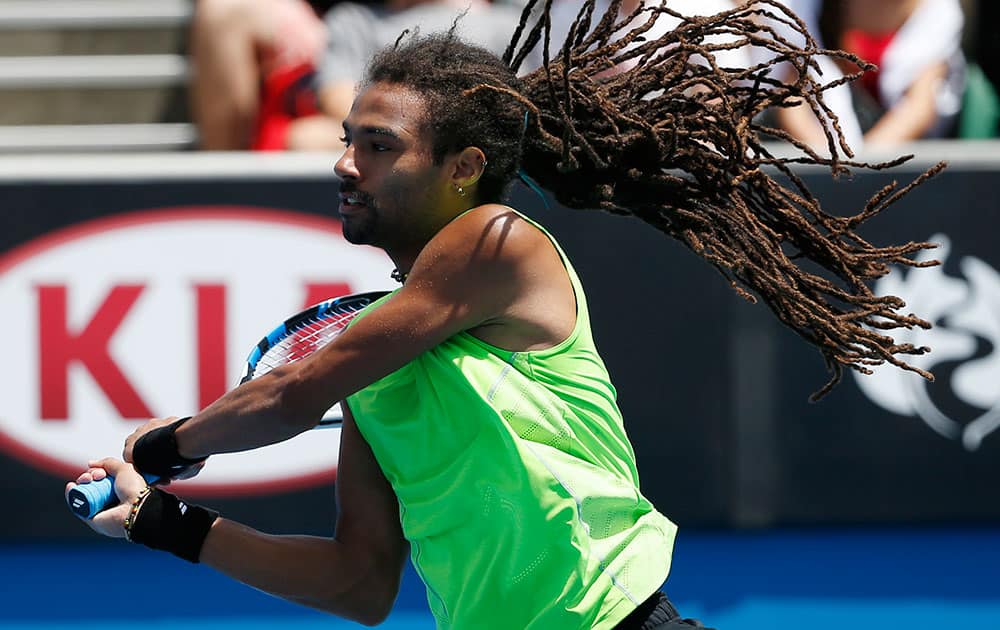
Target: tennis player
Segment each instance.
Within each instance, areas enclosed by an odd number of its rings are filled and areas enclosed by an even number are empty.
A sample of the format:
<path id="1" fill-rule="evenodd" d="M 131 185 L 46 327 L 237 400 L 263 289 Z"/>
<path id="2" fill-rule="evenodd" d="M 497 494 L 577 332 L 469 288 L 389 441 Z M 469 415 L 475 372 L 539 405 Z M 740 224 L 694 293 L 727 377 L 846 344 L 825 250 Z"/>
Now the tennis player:
<path id="1" fill-rule="evenodd" d="M 748 151 L 757 101 L 779 102 L 804 84 L 763 92 L 746 85 L 729 90 L 736 102 L 714 102 L 683 77 L 695 72 L 730 86 L 736 72 L 693 62 L 677 76 L 643 58 L 637 68 L 603 82 L 591 78 L 645 47 L 625 47 L 631 34 L 612 42 L 613 20 L 598 22 L 596 39 L 583 40 L 591 16 L 580 13 L 578 42 L 538 72 L 520 79 L 514 74 L 525 49 L 544 36 L 544 20 L 530 27 L 530 5 L 524 22 L 527 44 L 511 47 L 505 60 L 447 34 L 408 38 L 375 57 L 344 126 L 346 150 L 335 166 L 341 183 L 339 212 L 348 241 L 380 247 L 394 261 L 401 287 L 363 312 L 343 334 L 312 356 L 236 388 L 191 419 L 154 419 L 127 438 L 123 458 L 144 473 L 174 478 L 195 473 L 211 454 L 253 449 L 309 430 L 334 403 L 346 401 L 337 486 L 337 524 L 332 538 L 267 535 L 147 485 L 130 465 L 111 458 L 94 462 L 77 484 L 112 475 L 122 503 L 89 521 L 94 529 L 210 565 L 228 576 L 278 596 L 371 625 L 383 620 L 392 607 L 407 554 L 424 581 L 431 610 L 440 628 L 618 628 L 673 629 L 702 626 L 680 616 L 660 589 L 668 574 L 676 527 L 641 494 L 634 456 L 607 372 L 594 344 L 583 287 L 565 254 L 543 228 L 501 201 L 514 179 L 530 174 L 567 204 L 635 214 L 687 243 L 694 251 L 756 292 L 785 320 L 825 332 L 813 342 L 829 356 L 840 357 L 842 339 L 855 356 L 897 361 L 893 353 L 907 352 L 861 327 L 876 313 L 901 321 L 890 300 L 877 300 L 861 286 L 879 260 L 903 261 L 920 243 L 883 250 L 851 239 L 853 225 L 835 222 L 836 234 L 823 233 L 823 215 L 812 199 L 793 198 L 763 172 Z M 843 271 L 849 287 L 836 289 L 836 303 L 824 303 L 809 275 L 784 256 L 782 243 L 800 244 L 808 261 Z M 688 45 L 750 25 L 748 8 L 682 25 Z M 743 151 L 719 160 L 719 152 L 738 122 Z M 815 311 L 808 323 L 781 311 L 789 303 Z M 651 72 L 660 92 L 638 99 Z M 693 178 L 666 173 L 667 166 L 690 168 Z"/>

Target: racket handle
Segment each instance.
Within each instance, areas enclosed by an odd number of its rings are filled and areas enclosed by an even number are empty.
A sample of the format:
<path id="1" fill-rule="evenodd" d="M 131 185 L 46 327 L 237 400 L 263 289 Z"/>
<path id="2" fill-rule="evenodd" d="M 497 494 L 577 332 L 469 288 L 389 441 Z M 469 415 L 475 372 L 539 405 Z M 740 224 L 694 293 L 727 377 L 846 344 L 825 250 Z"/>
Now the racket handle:
<path id="1" fill-rule="evenodd" d="M 98 513 L 118 503 L 118 498 L 114 491 L 114 477 L 108 476 L 101 480 L 83 484 L 78 484 L 67 493 L 67 503 L 71 511 L 78 516 L 85 519 L 90 519 Z M 154 483 L 158 478 L 151 475 L 143 475 L 148 483 Z"/>

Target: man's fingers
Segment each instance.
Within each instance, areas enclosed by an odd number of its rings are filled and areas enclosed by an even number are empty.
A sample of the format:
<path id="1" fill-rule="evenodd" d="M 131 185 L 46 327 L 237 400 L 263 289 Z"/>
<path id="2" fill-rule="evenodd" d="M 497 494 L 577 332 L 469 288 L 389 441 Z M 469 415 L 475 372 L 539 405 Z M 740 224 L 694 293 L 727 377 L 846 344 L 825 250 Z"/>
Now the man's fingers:
<path id="1" fill-rule="evenodd" d="M 95 515 L 93 519 L 85 521 L 93 530 L 103 535 L 116 538 L 123 538 L 125 534 L 123 522 L 130 509 L 130 505 L 123 503 L 103 511 Z"/>
<path id="2" fill-rule="evenodd" d="M 91 468 L 106 471 L 107 475 L 114 476 L 112 477 L 118 476 L 119 471 L 128 465 L 118 459 L 111 457 L 107 457 L 102 459 L 93 461 L 88 464 Z"/>

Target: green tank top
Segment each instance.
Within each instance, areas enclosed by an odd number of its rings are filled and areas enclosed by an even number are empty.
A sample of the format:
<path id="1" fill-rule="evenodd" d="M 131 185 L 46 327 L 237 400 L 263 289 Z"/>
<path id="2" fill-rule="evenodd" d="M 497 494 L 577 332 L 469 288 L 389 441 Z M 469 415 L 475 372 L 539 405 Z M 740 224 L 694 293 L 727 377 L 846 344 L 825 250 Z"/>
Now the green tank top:
<path id="1" fill-rule="evenodd" d="M 514 352 L 495 347 L 462 332 L 347 399 L 359 428 L 399 499 L 402 530 L 411 547 L 411 559 L 426 586 L 429 604 L 439 628 L 558 629 L 611 628 L 662 585 L 668 573 L 676 527 L 640 493 L 634 453 L 625 432 L 614 389 L 592 338 L 586 302 L 578 277 L 552 237 L 537 224 L 559 250 L 576 294 L 577 320 L 572 335 L 554 347 L 540 351 Z"/>

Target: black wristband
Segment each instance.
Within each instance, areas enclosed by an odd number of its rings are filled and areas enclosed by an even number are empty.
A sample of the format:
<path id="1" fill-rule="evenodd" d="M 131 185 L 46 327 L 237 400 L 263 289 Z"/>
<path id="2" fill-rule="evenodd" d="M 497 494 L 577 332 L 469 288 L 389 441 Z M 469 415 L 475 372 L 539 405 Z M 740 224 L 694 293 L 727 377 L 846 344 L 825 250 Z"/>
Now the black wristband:
<path id="1" fill-rule="evenodd" d="M 136 468 L 142 473 L 152 475 L 162 479 L 174 477 L 189 467 L 203 462 L 205 458 L 197 459 L 190 459 L 183 457 L 179 454 L 175 436 L 175 431 L 185 422 L 191 418 L 189 416 L 172 423 L 145 433 L 133 445 L 132 460 Z"/>
<path id="2" fill-rule="evenodd" d="M 192 563 L 198 563 L 202 546 L 211 526 L 219 516 L 218 512 L 184 502 L 174 495 L 154 487 L 143 501 L 128 530 L 129 540 L 156 549 L 167 551 Z"/>

